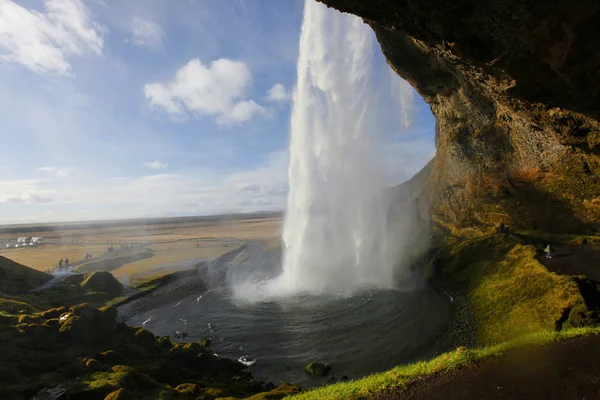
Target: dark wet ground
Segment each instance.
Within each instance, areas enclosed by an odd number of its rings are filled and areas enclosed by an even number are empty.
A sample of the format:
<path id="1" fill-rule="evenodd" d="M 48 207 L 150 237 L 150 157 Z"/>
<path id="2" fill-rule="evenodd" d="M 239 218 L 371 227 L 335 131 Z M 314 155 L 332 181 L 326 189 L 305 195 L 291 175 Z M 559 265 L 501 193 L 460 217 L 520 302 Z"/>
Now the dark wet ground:
<path id="1" fill-rule="evenodd" d="M 143 326 L 158 335 L 177 336 L 184 342 L 209 337 L 213 343 L 213 350 L 221 356 L 247 360 L 255 377 L 265 381 L 298 383 L 307 386 L 328 383 L 327 379 L 310 378 L 303 370 L 304 364 L 320 361 L 331 364 L 333 376 L 346 375 L 353 378 L 388 369 L 398 364 L 431 357 L 448 349 L 447 336 L 449 309 L 447 298 L 426 286 L 412 286 L 411 290 L 367 291 L 352 296 L 300 297 L 277 301 L 261 301 L 250 303 L 233 297 L 226 282 L 255 277 L 259 270 L 262 278 L 276 275 L 278 256 L 264 252 L 259 244 L 250 243 L 243 249 L 249 257 L 241 264 L 233 264 L 234 256 L 222 264 L 202 270 L 203 277 L 186 278 L 165 286 L 147 296 L 119 308 L 121 319 L 133 326 Z"/>
<path id="2" fill-rule="evenodd" d="M 600 282 L 600 253 L 598 245 L 583 244 L 579 245 L 561 245 L 553 246 L 555 250 L 550 259 L 543 256 L 539 259 L 548 269 L 562 275 L 583 275 L 593 280 Z"/>
<path id="3" fill-rule="evenodd" d="M 600 399 L 600 337 L 593 335 L 553 343 L 549 345 L 514 349 L 496 358 L 490 358 L 459 371 L 437 375 L 425 380 L 414 383 L 407 388 L 378 394 L 373 398 L 385 400 L 405 399 L 416 400 L 514 400 L 530 400 L 537 399 L 560 400 L 591 400 Z"/>

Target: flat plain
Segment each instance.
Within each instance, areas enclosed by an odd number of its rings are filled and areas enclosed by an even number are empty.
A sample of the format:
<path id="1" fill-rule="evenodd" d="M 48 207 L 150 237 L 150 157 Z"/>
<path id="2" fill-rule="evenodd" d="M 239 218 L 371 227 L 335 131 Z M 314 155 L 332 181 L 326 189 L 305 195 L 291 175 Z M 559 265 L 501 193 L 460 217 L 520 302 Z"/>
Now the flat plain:
<path id="1" fill-rule="evenodd" d="M 84 225 L 73 224 L 34 226 L 25 227 L 20 232 L 18 227 L 0 228 L 0 255 L 27 266 L 43 271 L 53 270 L 61 259 L 69 258 L 70 264 L 76 269 L 83 271 L 106 269 L 121 279 L 139 278 L 145 275 L 156 275 L 190 268 L 200 261 L 214 258 L 233 250 L 248 241 L 258 241 L 268 244 L 280 236 L 281 220 L 280 215 L 268 216 L 213 218 L 206 220 L 194 218 L 174 218 L 170 220 L 140 220 L 138 225 L 133 221 L 118 221 Z M 13 247 L 17 244 L 17 237 L 44 237 L 42 245 Z M 94 257 L 87 262 L 84 258 L 88 252 Z M 109 246 L 115 250 L 109 252 Z"/>

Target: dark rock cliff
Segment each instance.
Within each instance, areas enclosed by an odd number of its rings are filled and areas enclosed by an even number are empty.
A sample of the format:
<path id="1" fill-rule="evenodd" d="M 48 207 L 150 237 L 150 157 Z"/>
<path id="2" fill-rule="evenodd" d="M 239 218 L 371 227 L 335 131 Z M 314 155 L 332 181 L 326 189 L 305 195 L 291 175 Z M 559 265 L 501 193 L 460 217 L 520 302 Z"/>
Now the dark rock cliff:
<path id="1" fill-rule="evenodd" d="M 549 0 L 319 0 L 331 7 L 360 16 L 373 28 L 390 65 L 399 75 L 412 84 L 429 104 L 437 120 L 436 135 L 437 154 L 425 180 L 421 201 L 430 203 L 436 223 L 458 235 L 482 232 L 502 222 L 512 226 L 556 232 L 600 232 L 600 2 L 588 0 L 553 1 Z"/>

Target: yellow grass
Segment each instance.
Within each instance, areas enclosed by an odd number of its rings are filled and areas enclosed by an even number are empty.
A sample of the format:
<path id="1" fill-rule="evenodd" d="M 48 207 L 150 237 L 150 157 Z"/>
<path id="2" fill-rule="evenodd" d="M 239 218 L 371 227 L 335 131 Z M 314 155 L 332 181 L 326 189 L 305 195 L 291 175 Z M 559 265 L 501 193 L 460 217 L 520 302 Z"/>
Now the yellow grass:
<path id="1" fill-rule="evenodd" d="M 45 271 L 52 268 L 62 258 L 68 257 L 71 263 L 82 261 L 86 252 L 90 252 L 94 256 L 99 256 L 107 251 L 107 246 L 94 244 L 78 245 L 79 244 L 71 245 L 45 244 L 45 245 L 33 247 L 4 249 L 0 252 L 1 255 L 14 261 L 38 270 Z"/>
<path id="2" fill-rule="evenodd" d="M 157 247 L 161 249 L 157 251 L 154 256 L 128 264 L 111 272 L 116 276 L 121 277 L 138 278 L 144 275 L 156 275 L 156 273 L 163 269 L 167 272 L 175 272 L 185 268 L 179 268 L 173 269 L 168 267 L 160 268 L 165 265 L 193 260 L 199 260 L 209 258 L 216 258 L 234 249 L 240 245 L 222 242 L 211 246 L 197 248 L 195 242 L 176 242 L 174 243 L 166 243 L 151 247 Z"/>
<path id="3" fill-rule="evenodd" d="M 100 227 L 85 229 L 75 229 L 69 225 L 58 227 L 52 232 L 29 232 L 26 236 L 43 236 L 47 242 L 56 241 L 39 247 L 0 249 L 0 254 L 19 263 L 44 271 L 51 268 L 62 258 L 69 257 L 70 262 L 77 262 L 82 260 L 86 252 L 90 252 L 96 257 L 106 252 L 108 245 L 113 244 L 118 251 L 121 244 L 143 244 L 148 248 L 157 252 L 153 257 L 129 264 L 113 272 L 119 276 L 132 276 L 151 272 L 161 265 L 199 259 L 217 257 L 235 248 L 236 244 L 225 242 L 219 239 L 228 238 L 243 240 L 257 240 L 262 241 L 272 239 L 280 234 L 281 218 L 258 218 L 247 220 L 211 221 L 197 222 L 186 222 L 157 225 L 118 227 Z M 14 239 L 23 234 L 1 234 L 0 239 Z M 199 241 L 200 248 L 196 248 L 196 241 Z"/>

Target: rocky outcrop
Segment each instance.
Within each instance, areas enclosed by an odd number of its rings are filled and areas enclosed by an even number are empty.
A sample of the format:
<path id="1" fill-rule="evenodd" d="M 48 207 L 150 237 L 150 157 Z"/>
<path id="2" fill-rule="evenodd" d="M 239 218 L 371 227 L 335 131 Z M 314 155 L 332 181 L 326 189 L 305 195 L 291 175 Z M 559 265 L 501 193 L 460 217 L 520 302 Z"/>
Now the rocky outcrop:
<path id="1" fill-rule="evenodd" d="M 159 398 L 207 398 L 226 397 L 245 398 L 269 390 L 263 398 L 279 398 L 299 390 L 295 386 L 286 391 L 266 387 L 263 383 L 253 379 L 246 366 L 236 361 L 218 357 L 207 348 L 209 342 L 205 340 L 192 343 L 172 343 L 168 337 L 159 338 L 143 328 L 133 328 L 117 322 L 117 310 L 113 307 L 95 308 L 88 304 L 81 304 L 70 308 L 56 309 L 29 315 L 21 315 L 19 320 L 1 328 L 2 340 L 2 351 L 0 355 L 0 399 L 19 399 L 30 398 L 37 393 L 46 393 L 58 387 L 67 398 L 75 400 L 79 399 L 132 398 L 152 399 Z"/>
<path id="2" fill-rule="evenodd" d="M 557 232 L 599 232 L 600 228 L 600 84 L 598 77 L 600 62 L 600 4 L 590 0 L 524 2 L 516 0 L 458 0 L 454 1 L 372 0 L 319 0 L 328 5 L 362 17 L 374 30 L 390 65 L 402 77 L 412 84 L 429 104 L 436 119 L 436 140 L 437 152 L 419 200 L 432 208 L 437 225 L 459 235 L 488 231 L 498 224 Z"/>

